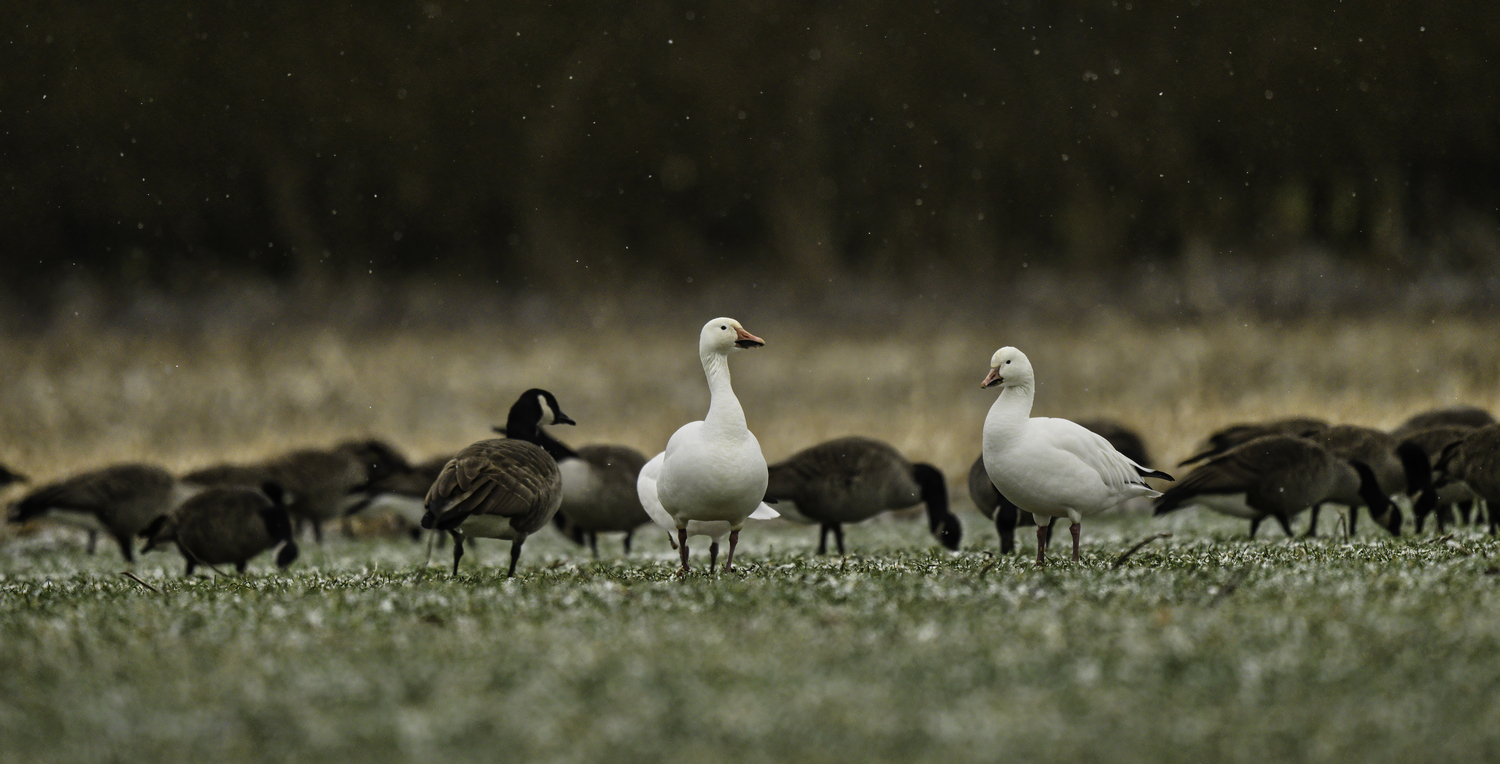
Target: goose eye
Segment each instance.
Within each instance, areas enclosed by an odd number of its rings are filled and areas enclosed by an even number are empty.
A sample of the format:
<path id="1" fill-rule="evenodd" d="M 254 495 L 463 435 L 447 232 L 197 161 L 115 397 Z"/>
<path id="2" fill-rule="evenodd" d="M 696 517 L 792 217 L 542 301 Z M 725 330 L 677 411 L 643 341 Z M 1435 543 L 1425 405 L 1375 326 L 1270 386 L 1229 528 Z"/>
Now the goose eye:
<path id="1" fill-rule="evenodd" d="M 725 325 L 721 325 L 721 330 L 727 330 L 727 326 Z"/>
<path id="2" fill-rule="evenodd" d="M 1007 365 L 1011 364 L 1011 360 L 1007 360 L 1006 363 Z"/>

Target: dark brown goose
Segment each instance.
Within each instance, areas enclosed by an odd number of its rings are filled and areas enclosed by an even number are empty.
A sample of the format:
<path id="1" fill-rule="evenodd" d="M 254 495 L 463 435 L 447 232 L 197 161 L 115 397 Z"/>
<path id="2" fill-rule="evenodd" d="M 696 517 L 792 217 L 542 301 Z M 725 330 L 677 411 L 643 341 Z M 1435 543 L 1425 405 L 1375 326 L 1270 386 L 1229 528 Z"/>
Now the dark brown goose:
<path id="1" fill-rule="evenodd" d="M 207 489 L 189 499 L 170 514 L 159 517 L 139 534 L 147 540 L 142 552 L 149 552 L 157 547 L 175 543 L 187 563 L 184 575 L 191 576 L 197 565 L 233 564 L 237 572 L 243 573 L 250 559 L 281 544 L 282 548 L 276 557 L 277 567 L 285 568 L 297 558 L 298 552 L 282 490 L 276 483 L 267 483 L 258 490 L 244 487 L 216 487 Z"/>
<path id="2" fill-rule="evenodd" d="M 347 454 L 356 459 L 363 469 L 366 483 L 372 483 L 411 469 L 412 465 L 402 453 L 388 442 L 379 439 L 369 438 L 367 439 L 351 439 L 340 442 L 333 447 L 332 451 Z"/>
<path id="3" fill-rule="evenodd" d="M 461 450 L 443 469 L 426 496 L 426 512 L 420 525 L 425 528 L 448 531 L 454 539 L 454 575 L 463 554 L 463 540 L 468 535 L 512 540 L 508 576 L 513 576 L 525 539 L 549 523 L 562 502 L 562 479 L 555 460 L 537 444 L 541 424 L 575 424 L 561 410 L 552 393 L 534 388 L 524 393 L 512 407 L 506 427 L 510 438 L 480 441 Z"/>
<path id="4" fill-rule="evenodd" d="M 26 476 L 10 469 L 3 465 L 0 465 L 0 491 L 13 484 L 22 483 L 29 481 Z"/>
<path id="5" fill-rule="evenodd" d="M 426 511 L 425 506 L 426 495 L 453 455 L 449 454 L 430 458 L 408 466 L 405 470 L 395 472 L 373 481 L 355 501 L 344 510 L 346 516 L 361 513 L 391 515 L 416 538 L 421 538 L 421 520 Z"/>
<path id="6" fill-rule="evenodd" d="M 843 437 L 812 446 L 768 467 L 767 499 L 774 502 L 777 513 L 794 522 L 820 525 L 818 554 L 826 554 L 828 533 L 833 532 L 840 556 L 845 553 L 842 524 L 862 522 L 884 512 L 907 508 L 920 502 L 925 505 L 930 532 L 946 549 L 958 550 L 961 539 L 961 524 L 949 509 L 944 474 L 930 464 L 910 462 L 888 443 L 865 437 Z"/>
<path id="7" fill-rule="evenodd" d="M 345 451 L 309 448 L 291 451 L 267 461 L 263 466 L 271 481 L 280 484 L 288 494 L 287 507 L 299 529 L 304 522 L 311 525 L 315 542 L 322 543 L 322 523 L 341 517 L 350 505 L 349 496 L 367 484 L 367 469 L 359 458 Z"/>
<path id="8" fill-rule="evenodd" d="M 1200 447 L 1198 452 L 1179 463 L 1178 467 L 1196 463 L 1225 452 L 1241 444 L 1266 435 L 1283 435 L 1296 436 L 1327 428 L 1328 424 L 1323 420 L 1306 417 L 1293 417 L 1259 423 L 1243 423 L 1230 426 L 1212 433 Z"/>
<path id="9" fill-rule="evenodd" d="M 1271 434 L 1242 444 L 1208 460 L 1155 500 L 1155 515 L 1162 515 L 1187 506 L 1201 505 L 1220 513 L 1251 520 L 1250 535 L 1253 539 L 1263 519 L 1274 518 L 1290 538 L 1293 534 L 1289 520 L 1298 513 L 1327 502 L 1350 506 L 1369 505 L 1374 516 L 1385 520 L 1399 530 L 1401 512 L 1380 489 L 1372 469 L 1362 462 L 1342 460 L 1327 449 L 1303 438 Z"/>
<path id="10" fill-rule="evenodd" d="M 1446 524 L 1452 520 L 1450 507 L 1457 506 L 1466 524 L 1469 519 L 1476 496 L 1466 484 L 1460 481 L 1453 481 L 1439 487 L 1433 485 L 1431 465 L 1435 464 L 1448 447 L 1462 440 L 1477 428 L 1457 425 L 1447 425 L 1426 428 L 1407 433 L 1403 439 L 1403 444 L 1410 444 L 1421 450 L 1424 463 L 1414 465 L 1413 469 L 1425 469 L 1429 477 L 1415 488 L 1409 487 L 1408 494 L 1412 499 L 1416 533 L 1422 533 L 1427 516 L 1437 510 L 1436 520 L 1439 533 L 1445 532 Z M 1421 485 L 1434 486 L 1431 490 L 1423 491 Z"/>
<path id="11" fill-rule="evenodd" d="M 1480 498 L 1484 500 L 1488 508 L 1489 532 L 1494 536 L 1500 528 L 1500 424 L 1492 424 L 1472 431 L 1462 440 L 1447 447 L 1438 460 L 1436 471 L 1439 477 L 1436 483 L 1440 485 L 1453 481 L 1462 481 Z"/>
<path id="12" fill-rule="evenodd" d="M 165 470 L 155 465 L 127 463 L 87 472 L 39 487 L 16 502 L 10 520 L 18 523 L 45 516 L 108 534 L 117 542 L 125 559 L 134 562 L 133 540 L 138 533 L 159 516 L 169 513 L 197 490 L 180 483 Z"/>
<path id="13" fill-rule="evenodd" d="M 1303 435 L 1309 440 L 1322 446 L 1342 460 L 1366 464 L 1371 469 L 1384 496 L 1389 497 L 1410 492 L 1414 495 L 1431 483 L 1430 467 L 1420 449 L 1412 444 L 1401 442 L 1389 434 L 1377 429 L 1354 425 L 1337 425 Z M 1400 534 L 1400 516 L 1397 515 L 1378 522 L 1395 536 Z M 1351 537 L 1356 528 L 1359 505 L 1349 505 L 1348 532 Z M 1309 536 L 1315 536 L 1320 507 L 1314 506 L 1310 515 Z M 1374 506 L 1369 506 L 1372 516 L 1376 514 Z"/>
<path id="14" fill-rule="evenodd" d="M 1391 434 L 1399 439 L 1404 439 L 1419 431 L 1442 426 L 1456 426 L 1473 429 L 1497 423 L 1490 411 L 1471 405 L 1458 405 L 1424 411 L 1414 415 L 1393 430 Z"/>

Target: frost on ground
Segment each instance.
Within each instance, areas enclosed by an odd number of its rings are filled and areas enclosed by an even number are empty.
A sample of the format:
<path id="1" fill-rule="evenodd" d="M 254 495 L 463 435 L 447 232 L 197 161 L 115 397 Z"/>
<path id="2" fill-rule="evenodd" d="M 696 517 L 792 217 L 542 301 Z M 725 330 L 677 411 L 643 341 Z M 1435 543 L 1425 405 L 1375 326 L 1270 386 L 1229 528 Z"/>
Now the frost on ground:
<path id="1" fill-rule="evenodd" d="M 936 551 L 922 523 L 879 522 L 850 527 L 848 558 L 813 557 L 815 530 L 774 524 L 747 531 L 741 570 L 678 580 L 666 539 L 647 533 L 629 559 L 612 542 L 598 563 L 549 532 L 530 542 L 517 580 L 504 580 L 505 543 L 480 544 L 457 578 L 447 576 L 447 549 L 423 566 L 424 548 L 404 541 L 336 538 L 282 574 L 260 559 L 246 577 L 182 577 L 175 556 L 149 555 L 133 570 L 152 590 L 119 574 L 125 567 L 111 549 L 87 556 L 78 537 L 61 532 L 8 540 L 0 556 L 0 761 L 133 759 L 430 760 L 447 756 L 545 760 L 941 761 L 1046 758 L 1170 761 L 1392 761 L 1434 756 L 1472 760 L 1493 757 L 1500 746 L 1492 721 L 1500 710 L 1500 633 L 1494 539 L 1463 529 L 1447 540 L 1385 537 L 1244 540 L 1244 524 L 1185 513 L 1164 523 L 1137 516 L 1104 517 L 1087 525 L 1084 562 L 1033 569 L 1024 534 L 1021 554 L 996 560 L 994 533 L 971 514 L 963 553 Z M 1175 531 L 1113 568 L 1114 558 L 1134 541 L 1165 528 Z"/>

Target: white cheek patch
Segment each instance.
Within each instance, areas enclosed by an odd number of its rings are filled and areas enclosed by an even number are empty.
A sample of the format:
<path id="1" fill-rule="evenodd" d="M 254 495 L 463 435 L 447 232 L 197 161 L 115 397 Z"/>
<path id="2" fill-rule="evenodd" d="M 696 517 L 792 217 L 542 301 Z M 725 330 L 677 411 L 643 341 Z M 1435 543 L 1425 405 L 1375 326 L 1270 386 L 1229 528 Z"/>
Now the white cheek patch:
<path id="1" fill-rule="evenodd" d="M 537 397 L 542 414 L 539 423 L 550 424 L 556 424 L 556 416 L 555 412 L 549 405 L 545 396 L 539 394 Z"/>

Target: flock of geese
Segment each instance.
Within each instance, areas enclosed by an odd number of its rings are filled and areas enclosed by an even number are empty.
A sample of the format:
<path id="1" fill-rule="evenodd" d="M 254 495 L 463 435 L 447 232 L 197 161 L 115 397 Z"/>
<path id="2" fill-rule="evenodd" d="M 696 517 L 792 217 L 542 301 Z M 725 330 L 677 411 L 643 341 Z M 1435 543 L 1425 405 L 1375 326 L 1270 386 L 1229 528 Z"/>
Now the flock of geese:
<path id="1" fill-rule="evenodd" d="M 178 476 L 153 464 L 125 463 L 79 474 L 34 489 L 11 503 L 7 519 L 17 524 L 44 518 L 86 528 L 91 552 L 98 534 L 111 536 L 130 563 L 139 539 L 144 551 L 175 546 L 191 574 L 200 566 L 232 565 L 242 573 L 250 559 L 279 546 L 275 561 L 284 568 L 298 558 L 297 535 L 307 525 L 320 543 L 324 524 L 359 512 L 394 514 L 419 537 L 421 528 L 452 537 L 454 575 L 470 537 L 510 540 L 509 576 L 514 576 L 526 538 L 552 525 L 597 556 L 599 534 L 623 533 L 626 555 L 635 530 L 652 523 L 665 530 L 687 573 L 691 538 L 708 537 L 709 569 L 715 569 L 722 539 L 729 538 L 724 570 L 731 570 L 740 533 L 750 520 L 781 519 L 819 526 L 818 554 L 825 554 L 830 532 L 841 555 L 845 552 L 843 525 L 922 503 L 932 535 L 944 548 L 958 550 L 963 529 L 949 507 L 945 475 L 931 464 L 910 461 L 887 443 L 864 437 L 835 438 L 768 465 L 730 383 L 729 356 L 766 344 L 732 318 L 717 318 L 702 326 L 697 347 L 711 396 L 705 417 L 681 426 L 652 459 L 625 445 L 591 445 L 574 450 L 542 428 L 575 424 L 549 390 L 529 389 L 512 406 L 501 437 L 479 441 L 454 454 L 412 464 L 395 448 L 380 440 L 349 440 L 325 449 L 300 449 L 254 464 L 220 464 Z M 995 352 L 980 387 L 999 390 L 985 421 L 980 453 L 967 476 L 972 502 L 995 524 L 1003 553 L 1013 553 L 1016 526 L 1036 523 L 1038 565 L 1043 565 L 1056 519 L 1067 518 L 1076 562 L 1083 519 L 1128 502 L 1151 501 L 1157 516 L 1193 506 L 1248 520 L 1251 539 L 1265 519 L 1274 519 L 1290 538 L 1295 516 L 1310 513 L 1307 535 L 1315 535 L 1320 507 L 1337 507 L 1352 535 L 1360 508 L 1391 534 L 1400 535 L 1406 506 L 1419 533 L 1434 512 L 1440 533 L 1456 516 L 1468 523 L 1477 504 L 1487 507 L 1490 533 L 1500 521 L 1500 425 L 1483 409 L 1461 406 L 1419 413 L 1392 432 L 1301 417 L 1232 426 L 1209 436 L 1181 481 L 1152 467 L 1141 437 L 1117 424 L 1031 416 L 1037 376 L 1025 353 L 1007 346 Z M 0 465 L 0 489 L 27 479 Z"/>

